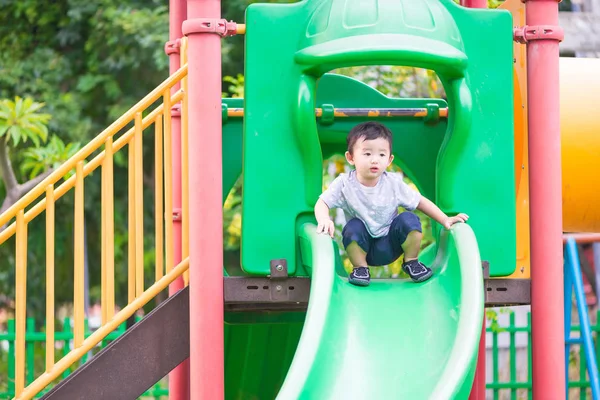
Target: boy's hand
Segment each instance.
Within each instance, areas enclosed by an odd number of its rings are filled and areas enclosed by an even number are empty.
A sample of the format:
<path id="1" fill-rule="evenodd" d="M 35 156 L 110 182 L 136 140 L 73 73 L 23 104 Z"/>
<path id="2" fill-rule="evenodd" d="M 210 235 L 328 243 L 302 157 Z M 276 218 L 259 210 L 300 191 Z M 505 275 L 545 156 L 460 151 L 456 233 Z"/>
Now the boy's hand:
<path id="1" fill-rule="evenodd" d="M 461 213 L 457 215 L 452 217 L 447 218 L 443 225 L 446 229 L 450 229 L 453 224 L 461 222 L 466 222 L 469 218 L 469 216 L 463 213 Z"/>
<path id="2" fill-rule="evenodd" d="M 323 233 L 327 233 L 332 238 L 334 238 L 335 227 L 334 222 L 330 219 L 326 219 L 323 221 L 319 221 L 318 223 L 317 232 L 318 234 Z"/>

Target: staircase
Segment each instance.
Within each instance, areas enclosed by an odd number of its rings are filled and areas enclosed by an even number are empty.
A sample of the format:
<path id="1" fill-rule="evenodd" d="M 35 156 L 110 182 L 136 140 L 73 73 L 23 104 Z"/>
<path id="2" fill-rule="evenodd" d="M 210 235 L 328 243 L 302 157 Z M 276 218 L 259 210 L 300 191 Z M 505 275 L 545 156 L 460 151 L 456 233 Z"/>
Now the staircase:
<path id="1" fill-rule="evenodd" d="M 0 216 L 0 226 L 8 226 L 0 235 L 0 246 L 15 236 L 16 283 L 15 314 L 16 323 L 15 354 L 15 399 L 34 398 L 104 339 L 109 334 L 178 278 L 186 278 L 189 265 L 187 242 L 187 205 L 183 204 L 182 217 L 182 261 L 175 262 L 172 194 L 174 185 L 172 174 L 171 121 L 171 107 L 180 103 L 182 120 L 187 119 L 187 41 L 184 37 L 181 48 L 182 67 L 141 100 Z M 46 394 L 45 398 L 93 399 L 98 398 L 134 398 L 161 378 L 188 356 L 189 346 L 188 293 L 187 287 L 162 303 L 149 315 Z M 44 211 L 46 223 L 46 356 L 45 371 L 26 387 L 25 382 L 25 329 L 27 296 L 28 225 Z M 69 191 L 74 191 L 74 238 L 73 349 L 55 362 L 55 294 L 54 290 L 55 268 L 55 248 L 62 243 L 55 243 L 55 205 Z M 101 238 L 101 291 L 102 325 L 88 337 L 84 338 L 84 198 L 85 179 L 100 168 L 101 177 Z M 127 234 L 127 303 L 115 314 L 115 220 L 113 168 L 115 154 L 127 148 L 128 185 Z M 155 230 L 154 234 L 156 257 L 153 283 L 147 288 L 144 284 L 144 239 L 150 233 L 144 230 L 144 197 L 143 167 L 143 133 L 154 130 L 155 173 L 154 192 Z M 183 157 L 181 184 L 183 196 L 187 196 L 186 157 Z M 182 144 L 187 142 L 187 124 L 183 123 L 181 135 Z"/>

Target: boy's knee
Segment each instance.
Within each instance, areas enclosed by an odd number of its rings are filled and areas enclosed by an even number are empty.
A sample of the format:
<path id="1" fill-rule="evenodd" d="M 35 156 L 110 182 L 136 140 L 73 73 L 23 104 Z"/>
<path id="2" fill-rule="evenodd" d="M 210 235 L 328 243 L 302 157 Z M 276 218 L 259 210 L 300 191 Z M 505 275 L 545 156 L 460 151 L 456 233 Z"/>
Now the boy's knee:
<path id="1" fill-rule="evenodd" d="M 345 236 L 350 235 L 354 233 L 357 233 L 362 234 L 367 232 L 367 229 L 363 221 L 357 218 L 354 218 L 347 222 L 342 231 L 342 235 Z"/>
<path id="2" fill-rule="evenodd" d="M 422 233 L 422 226 L 419 217 L 415 214 L 411 212 L 403 212 L 394 219 L 393 224 L 393 229 L 403 236 L 408 236 L 411 232 L 415 232 Z"/>
<path id="3" fill-rule="evenodd" d="M 353 218 L 347 222 L 342 231 L 343 243 L 346 248 L 351 242 L 356 241 L 359 245 L 363 245 L 366 239 L 369 234 L 365 225 L 363 221 L 357 218 Z"/>

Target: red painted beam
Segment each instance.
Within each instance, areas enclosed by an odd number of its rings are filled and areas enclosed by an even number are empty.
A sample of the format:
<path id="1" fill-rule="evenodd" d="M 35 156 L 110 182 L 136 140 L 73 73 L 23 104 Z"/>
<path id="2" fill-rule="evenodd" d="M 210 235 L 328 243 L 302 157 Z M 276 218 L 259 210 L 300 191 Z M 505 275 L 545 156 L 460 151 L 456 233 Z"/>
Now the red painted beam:
<path id="1" fill-rule="evenodd" d="M 537 35 L 527 38 L 527 64 L 529 161 L 530 203 L 532 340 L 532 363 L 533 399 L 544 400 L 565 394 L 564 331 L 562 217 L 562 192 L 561 169 L 561 145 L 559 109 L 559 39 L 554 33 L 558 32 L 558 0 L 527 0 L 526 5 L 526 26 Z M 554 34 L 544 36 L 547 31 Z"/>
<path id="2" fill-rule="evenodd" d="M 190 390 L 192 400 L 218 400 L 224 398 L 224 316 L 223 293 L 223 239 L 222 178 L 221 35 L 205 30 L 208 25 L 207 19 L 220 20 L 221 0 L 187 0 L 187 19 L 183 25 L 183 33 L 188 36 L 188 85 L 189 145 L 187 150 L 189 155 L 189 209 L 190 227 L 189 238 L 190 244 L 190 373 L 191 377 Z"/>

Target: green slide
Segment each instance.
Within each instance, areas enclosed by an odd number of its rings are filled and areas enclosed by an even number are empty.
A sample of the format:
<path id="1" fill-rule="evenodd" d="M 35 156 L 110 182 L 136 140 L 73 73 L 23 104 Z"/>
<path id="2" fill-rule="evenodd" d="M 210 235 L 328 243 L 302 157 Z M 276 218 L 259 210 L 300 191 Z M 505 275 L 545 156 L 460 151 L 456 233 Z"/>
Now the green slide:
<path id="1" fill-rule="evenodd" d="M 442 232 L 435 259 L 427 260 L 434 269 L 435 276 L 421 285 L 404 280 L 373 280 L 370 286 L 365 288 L 353 286 L 348 283 L 332 241 L 328 236 L 316 234 L 316 226 L 306 223 L 299 231 L 302 262 L 312 275 L 310 301 L 305 323 L 294 359 L 277 399 L 436 399 L 468 399 L 474 374 L 483 314 L 483 283 L 481 261 L 473 230 L 466 224 L 455 225 L 451 230 Z"/>

